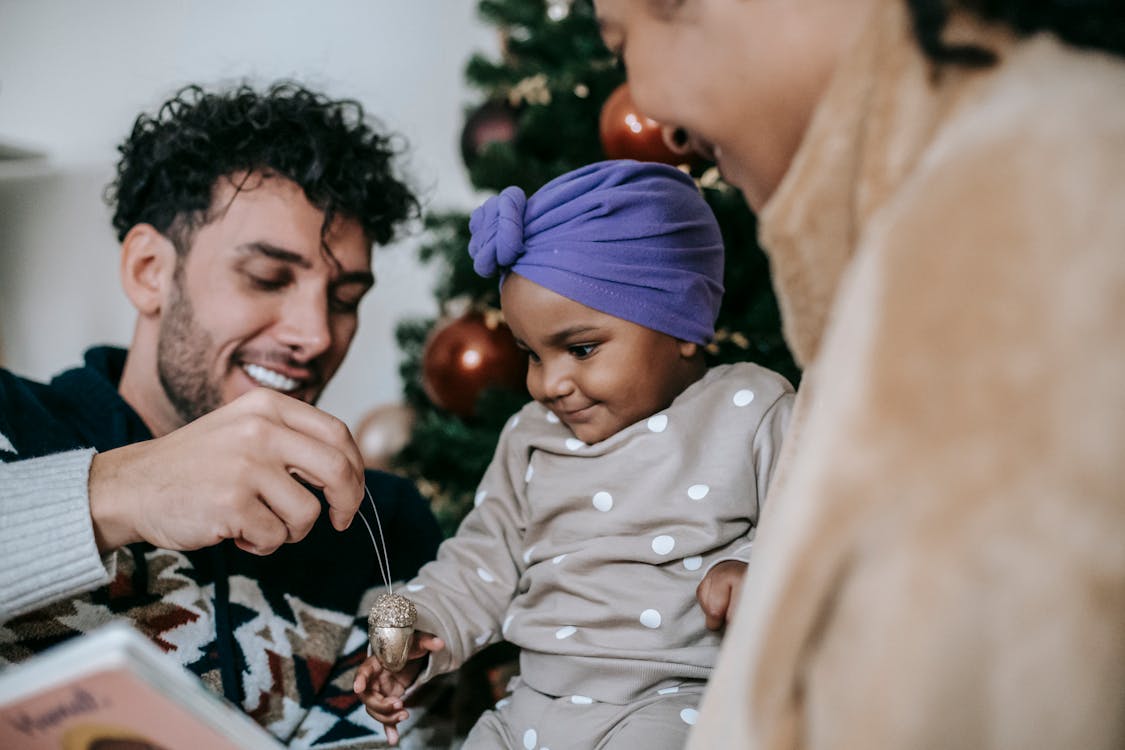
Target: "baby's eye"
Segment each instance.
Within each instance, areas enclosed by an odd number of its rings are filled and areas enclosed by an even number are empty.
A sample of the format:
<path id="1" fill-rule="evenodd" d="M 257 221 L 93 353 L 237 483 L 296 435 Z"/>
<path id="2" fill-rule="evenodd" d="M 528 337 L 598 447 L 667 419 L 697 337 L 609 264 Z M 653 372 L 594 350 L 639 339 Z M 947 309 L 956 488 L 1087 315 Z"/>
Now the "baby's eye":
<path id="1" fill-rule="evenodd" d="M 583 359 L 591 355 L 595 350 L 597 346 L 596 344 L 580 344 L 578 345 L 572 345 L 568 347 L 568 350 L 571 355 L 579 359 Z"/>

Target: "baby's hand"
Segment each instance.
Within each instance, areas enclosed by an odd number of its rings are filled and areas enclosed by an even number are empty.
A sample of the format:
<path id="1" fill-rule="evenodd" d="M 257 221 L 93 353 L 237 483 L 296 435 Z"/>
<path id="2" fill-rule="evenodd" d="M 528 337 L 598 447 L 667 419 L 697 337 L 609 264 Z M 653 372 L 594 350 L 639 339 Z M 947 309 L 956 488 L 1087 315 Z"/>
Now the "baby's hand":
<path id="1" fill-rule="evenodd" d="M 425 655 L 444 649 L 443 640 L 431 634 L 419 633 L 414 636 L 408 662 L 401 671 L 393 673 L 385 669 L 374 656 L 370 657 L 359 666 L 352 689 L 361 699 L 370 715 L 383 724 L 389 745 L 396 745 L 399 739 L 397 724 L 410 716 L 405 709 L 402 697 L 406 690 L 414 681 L 422 668 Z"/>
<path id="2" fill-rule="evenodd" d="M 735 560 L 727 560 L 718 563 L 710 569 L 697 588 L 697 598 L 705 615 L 707 629 L 719 630 L 725 627 L 736 609 L 741 586 L 747 567 L 746 563 Z"/>

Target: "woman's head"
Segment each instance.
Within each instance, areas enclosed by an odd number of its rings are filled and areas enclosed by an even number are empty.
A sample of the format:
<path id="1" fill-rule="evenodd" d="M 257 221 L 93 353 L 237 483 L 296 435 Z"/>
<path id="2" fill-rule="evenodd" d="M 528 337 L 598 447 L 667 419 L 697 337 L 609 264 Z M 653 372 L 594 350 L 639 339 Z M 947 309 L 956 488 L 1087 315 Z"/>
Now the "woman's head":
<path id="1" fill-rule="evenodd" d="M 698 145 L 715 148 L 717 161 L 726 179 L 742 189 L 752 207 L 759 210 L 779 184 L 802 138 L 814 108 L 826 86 L 840 56 L 863 25 L 872 0 L 595 0 L 604 41 L 625 63 L 634 99 L 644 113 L 666 124 L 686 128 Z"/>
<path id="2" fill-rule="evenodd" d="M 606 46 L 625 62 L 632 94 L 641 112 L 667 125 L 684 128 L 704 153 L 713 150 L 725 178 L 742 189 L 751 207 L 759 211 L 776 189 L 796 153 L 813 112 L 844 52 L 863 28 L 875 2 L 903 2 L 908 8 L 918 44 L 935 64 L 987 65 L 993 60 L 989 50 L 947 44 L 941 37 L 950 13 L 965 11 L 1024 35 L 1047 30 L 1069 44 L 1125 55 L 1125 29 L 1119 0 L 813 0 L 594 0 Z"/>

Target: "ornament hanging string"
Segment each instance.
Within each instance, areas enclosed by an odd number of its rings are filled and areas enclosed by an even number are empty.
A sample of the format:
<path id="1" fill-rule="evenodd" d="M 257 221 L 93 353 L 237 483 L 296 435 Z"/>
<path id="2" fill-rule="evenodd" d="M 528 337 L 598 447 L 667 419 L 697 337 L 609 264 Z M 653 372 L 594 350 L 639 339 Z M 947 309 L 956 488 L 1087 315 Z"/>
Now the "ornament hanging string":
<path id="1" fill-rule="evenodd" d="M 387 588 L 387 592 L 393 594 L 389 557 L 378 511 L 373 499 L 365 483 L 364 487 L 365 497 L 370 503 L 378 532 L 378 542 L 371 526 L 360 509 L 356 513 L 361 519 L 368 531 L 372 541 L 379 571 Z"/>
<path id="2" fill-rule="evenodd" d="M 380 573 L 386 586 L 386 592 L 377 595 L 368 615 L 368 636 L 369 654 L 374 655 L 383 667 L 393 673 L 403 669 L 409 657 L 417 615 L 414 603 L 406 598 L 393 592 L 389 557 L 378 511 L 373 499 L 365 484 L 365 497 L 370 503 L 378 532 L 378 542 L 370 524 L 363 515 L 362 508 L 356 510 L 367 529 L 372 541 Z"/>

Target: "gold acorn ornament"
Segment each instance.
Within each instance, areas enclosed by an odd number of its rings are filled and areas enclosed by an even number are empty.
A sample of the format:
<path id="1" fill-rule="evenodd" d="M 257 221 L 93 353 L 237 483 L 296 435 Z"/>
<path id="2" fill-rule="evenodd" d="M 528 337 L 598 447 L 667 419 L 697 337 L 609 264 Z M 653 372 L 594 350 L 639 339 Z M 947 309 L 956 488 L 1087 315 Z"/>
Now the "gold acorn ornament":
<path id="1" fill-rule="evenodd" d="M 362 508 L 358 508 L 356 514 L 364 523 L 372 540 L 378 569 L 386 587 L 386 591 L 379 593 L 371 606 L 368 617 L 370 651 L 385 669 L 392 672 L 401 671 L 408 660 L 417 618 L 417 611 L 414 603 L 404 596 L 394 593 L 391 581 L 392 577 L 387 551 L 377 507 L 365 485 L 365 499 L 369 501 L 378 533 L 378 542 L 371 525 L 363 515 Z"/>
<path id="2" fill-rule="evenodd" d="M 392 672 L 397 672 L 403 669 L 408 660 L 417 618 L 417 613 L 414 603 L 407 598 L 399 594 L 384 592 L 377 596 L 368 614 L 369 638 L 371 652 L 385 669 Z"/>

